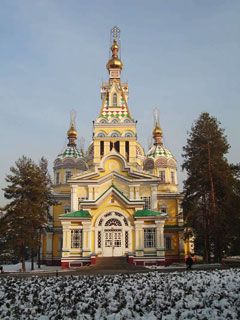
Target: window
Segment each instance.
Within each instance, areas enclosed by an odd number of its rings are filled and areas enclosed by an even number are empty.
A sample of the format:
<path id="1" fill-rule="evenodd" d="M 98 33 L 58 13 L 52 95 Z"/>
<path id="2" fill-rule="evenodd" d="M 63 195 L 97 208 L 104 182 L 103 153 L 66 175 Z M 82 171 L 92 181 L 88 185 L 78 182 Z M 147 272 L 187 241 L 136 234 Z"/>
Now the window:
<path id="1" fill-rule="evenodd" d="M 98 231 L 98 248 L 101 248 L 102 241 L 101 240 L 101 231 Z"/>
<path id="2" fill-rule="evenodd" d="M 100 155 L 103 156 L 104 154 L 104 141 L 100 141 Z"/>
<path id="3" fill-rule="evenodd" d="M 110 218 L 105 224 L 105 226 L 122 226 L 121 222 L 118 220 L 114 218 Z"/>
<path id="4" fill-rule="evenodd" d="M 115 92 L 113 95 L 113 107 L 116 107 L 117 105 L 117 95 Z"/>
<path id="5" fill-rule="evenodd" d="M 141 199 L 145 202 L 144 207 L 144 209 L 151 209 L 151 197 L 141 197 Z"/>
<path id="6" fill-rule="evenodd" d="M 82 230 L 71 230 L 71 248 L 81 248 L 82 246 Z"/>
<path id="7" fill-rule="evenodd" d="M 129 161 L 129 141 L 126 141 L 125 144 L 125 152 L 127 161 Z"/>
<path id="8" fill-rule="evenodd" d="M 71 178 L 72 174 L 72 172 L 70 171 L 66 171 L 65 174 L 65 182 L 66 182 Z"/>
<path id="9" fill-rule="evenodd" d="M 144 229 L 144 247 L 147 248 L 155 248 L 156 246 L 156 229 L 154 228 L 147 228 L 149 229 Z"/>
<path id="10" fill-rule="evenodd" d="M 165 239 L 165 246 L 166 250 L 171 250 L 172 248 L 172 241 L 171 236 L 166 236 Z"/>
<path id="11" fill-rule="evenodd" d="M 128 248 L 129 246 L 129 235 L 128 231 L 125 231 L 125 248 Z"/>
<path id="12" fill-rule="evenodd" d="M 161 171 L 160 170 L 159 175 L 161 182 L 165 182 L 165 171 Z"/>
<path id="13" fill-rule="evenodd" d="M 101 133 L 98 133 L 97 137 L 105 137 L 106 136 L 103 132 L 99 132 Z"/>
<path id="14" fill-rule="evenodd" d="M 174 171 L 171 171 L 171 183 L 174 184 L 175 184 L 175 176 Z"/>
<path id="15" fill-rule="evenodd" d="M 133 137 L 134 136 L 132 132 L 126 132 L 125 135 L 125 137 Z"/>
<path id="16" fill-rule="evenodd" d="M 71 207 L 67 206 L 65 207 L 64 208 L 64 213 L 66 213 L 70 212 L 70 208 Z"/>
<path id="17" fill-rule="evenodd" d="M 114 144 L 114 147 L 117 152 L 119 152 L 120 148 L 119 140 L 118 142 L 117 140 Z"/>
<path id="18" fill-rule="evenodd" d="M 120 133 L 116 131 L 115 131 L 111 133 L 111 137 L 120 137 Z"/>
<path id="19" fill-rule="evenodd" d="M 56 174 L 56 184 L 60 184 L 60 174 L 58 171 Z"/>
<path id="20" fill-rule="evenodd" d="M 160 207 L 160 212 L 165 213 L 167 213 L 167 207 L 163 205 L 163 206 Z"/>

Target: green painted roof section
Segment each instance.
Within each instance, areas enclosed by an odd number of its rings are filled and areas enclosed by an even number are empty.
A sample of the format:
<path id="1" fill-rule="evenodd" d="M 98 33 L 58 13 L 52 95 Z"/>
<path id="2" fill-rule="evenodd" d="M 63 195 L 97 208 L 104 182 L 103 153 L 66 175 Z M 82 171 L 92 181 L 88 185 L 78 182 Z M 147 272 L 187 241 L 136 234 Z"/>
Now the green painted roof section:
<path id="1" fill-rule="evenodd" d="M 158 216 L 162 214 L 161 212 L 149 210 L 147 209 L 143 209 L 145 210 L 140 210 L 136 211 L 135 216 L 136 217 L 143 217 L 154 216 Z"/>
<path id="2" fill-rule="evenodd" d="M 77 146 L 67 146 L 63 152 L 57 156 L 57 158 L 64 159 L 69 157 L 72 158 L 82 158 L 82 154 L 81 153 L 76 147 Z"/>
<path id="3" fill-rule="evenodd" d="M 81 211 L 70 212 L 66 214 L 61 215 L 61 217 L 66 218 L 91 218 L 91 216 L 89 212 L 90 211 L 84 210 L 79 210 Z"/>

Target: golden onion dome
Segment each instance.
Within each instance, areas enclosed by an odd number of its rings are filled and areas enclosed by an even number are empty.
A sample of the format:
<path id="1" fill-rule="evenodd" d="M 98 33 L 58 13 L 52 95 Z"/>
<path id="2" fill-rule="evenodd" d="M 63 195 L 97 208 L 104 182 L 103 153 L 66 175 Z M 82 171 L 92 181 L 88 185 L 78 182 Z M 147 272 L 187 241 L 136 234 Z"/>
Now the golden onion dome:
<path id="1" fill-rule="evenodd" d="M 153 137 L 158 136 L 156 135 L 162 136 L 162 129 L 157 125 L 156 125 L 153 131 Z"/>
<path id="2" fill-rule="evenodd" d="M 118 57 L 119 46 L 116 40 L 114 40 L 112 45 L 111 48 L 112 53 L 112 57 L 108 62 L 106 66 L 108 70 L 111 69 L 121 69 L 122 71 L 123 65 L 123 64 L 121 60 Z"/>
<path id="3" fill-rule="evenodd" d="M 77 138 L 77 132 L 73 124 L 72 124 L 70 128 L 67 132 L 68 137 Z"/>
<path id="4" fill-rule="evenodd" d="M 119 58 L 117 58 L 113 57 L 113 58 L 109 60 L 106 66 L 108 70 L 114 68 L 112 69 L 118 68 L 116 69 L 121 69 L 122 71 L 123 65 L 123 64 Z"/>

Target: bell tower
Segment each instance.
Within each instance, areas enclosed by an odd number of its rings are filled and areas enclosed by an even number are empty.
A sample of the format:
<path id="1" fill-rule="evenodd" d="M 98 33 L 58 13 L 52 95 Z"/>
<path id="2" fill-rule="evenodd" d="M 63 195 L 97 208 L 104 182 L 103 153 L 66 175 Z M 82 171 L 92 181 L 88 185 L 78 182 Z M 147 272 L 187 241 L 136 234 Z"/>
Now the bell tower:
<path id="1" fill-rule="evenodd" d="M 123 68 L 123 64 L 119 56 L 120 54 L 120 29 L 116 26 L 111 29 L 111 44 L 110 48 L 111 52 L 111 56 L 106 65 L 109 76 L 108 82 L 102 83 L 101 90 L 101 96 L 102 104 L 100 113 L 94 122 L 93 129 L 92 160 L 93 164 L 99 164 L 102 158 L 108 154 L 113 150 L 125 158 L 126 162 L 130 165 L 136 166 L 139 161 L 137 158 L 137 153 L 144 154 L 143 150 L 137 141 L 136 124 L 130 113 L 128 105 L 128 84 L 121 81 L 121 73 Z"/>

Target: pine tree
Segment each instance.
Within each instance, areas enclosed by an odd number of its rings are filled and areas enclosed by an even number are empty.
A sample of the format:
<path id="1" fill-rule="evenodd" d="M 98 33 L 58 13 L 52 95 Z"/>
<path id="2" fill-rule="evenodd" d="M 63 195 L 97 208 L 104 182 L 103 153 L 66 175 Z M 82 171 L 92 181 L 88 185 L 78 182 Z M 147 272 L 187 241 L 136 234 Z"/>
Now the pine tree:
<path id="1" fill-rule="evenodd" d="M 2 226 L 6 235 L 7 240 L 13 248 L 17 249 L 18 255 L 22 263 L 22 270 L 25 271 L 25 261 L 26 247 L 30 248 L 32 252 L 38 248 L 40 244 L 40 231 L 47 221 L 48 217 L 48 210 L 49 206 L 55 203 L 51 193 L 51 180 L 47 170 L 47 162 L 43 157 L 41 160 L 39 165 L 35 164 L 32 160 L 24 156 L 17 161 L 16 162 L 14 167 L 9 168 L 11 173 L 7 175 L 6 180 L 8 186 L 2 190 L 4 190 L 4 195 L 10 202 L 6 205 L 5 210 L 6 213 L 3 220 Z"/>
<path id="2" fill-rule="evenodd" d="M 183 206 L 186 224 L 194 228 L 196 236 L 196 247 L 202 249 L 204 253 L 204 261 L 210 262 L 210 254 L 214 254 L 214 261 L 221 261 L 223 251 L 227 250 L 234 232 L 234 225 L 239 224 L 239 212 L 237 209 L 239 202 L 239 196 L 233 186 L 237 184 L 236 174 L 234 174 L 233 166 L 229 165 L 226 156 L 229 149 L 229 145 L 223 130 L 216 118 L 212 117 L 207 113 L 202 113 L 199 118 L 192 127 L 188 137 L 186 146 L 184 146 L 184 162 L 182 167 L 187 173 L 187 178 L 184 182 L 184 195 Z"/>

